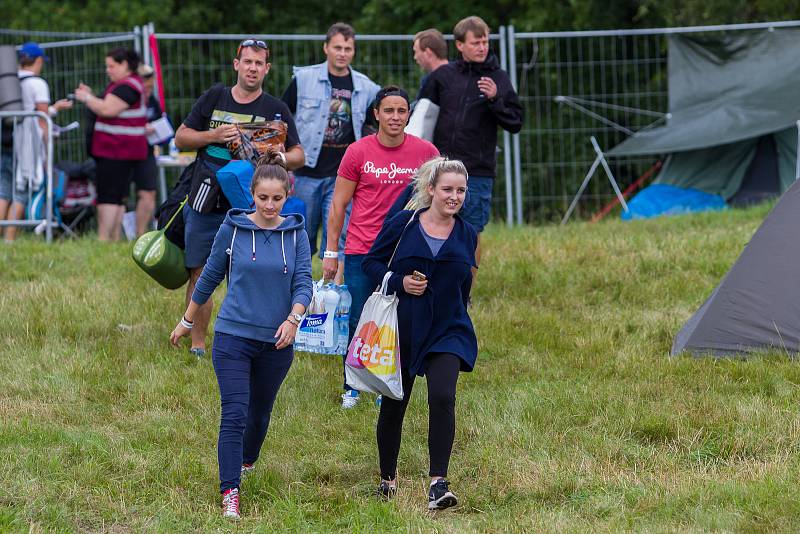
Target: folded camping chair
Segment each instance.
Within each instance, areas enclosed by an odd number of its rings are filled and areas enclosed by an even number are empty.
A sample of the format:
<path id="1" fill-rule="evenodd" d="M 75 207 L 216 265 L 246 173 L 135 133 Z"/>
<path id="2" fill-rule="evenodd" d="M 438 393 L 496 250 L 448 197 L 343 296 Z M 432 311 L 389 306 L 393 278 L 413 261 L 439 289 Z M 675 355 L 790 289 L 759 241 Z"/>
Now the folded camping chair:
<path id="1" fill-rule="evenodd" d="M 67 234 L 73 235 L 85 227 L 94 215 L 96 200 L 96 191 L 93 181 L 95 169 L 94 161 L 90 159 L 83 163 L 65 162 L 59 163 L 59 167 L 64 169 L 67 177 L 64 196 L 59 205 L 59 209 L 63 222 L 62 227 Z"/>

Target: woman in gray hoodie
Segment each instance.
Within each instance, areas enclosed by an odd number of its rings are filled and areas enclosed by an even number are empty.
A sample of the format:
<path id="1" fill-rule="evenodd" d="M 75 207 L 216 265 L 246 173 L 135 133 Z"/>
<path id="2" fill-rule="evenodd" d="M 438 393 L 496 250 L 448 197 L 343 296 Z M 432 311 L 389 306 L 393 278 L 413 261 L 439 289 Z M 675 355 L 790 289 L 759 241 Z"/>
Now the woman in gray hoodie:
<path id="1" fill-rule="evenodd" d="M 182 336 L 190 335 L 195 313 L 227 275 L 228 289 L 215 322 L 212 359 L 221 395 L 221 419 L 218 444 L 220 487 L 223 497 L 223 513 L 225 517 L 239 519 L 239 485 L 241 475 L 253 469 L 265 437 L 274 400 L 293 360 L 292 344 L 301 318 L 312 297 L 311 258 L 303 217 L 297 214 L 280 215 L 289 192 L 289 177 L 281 154 L 268 154 L 260 159 L 252 178 L 251 189 L 255 204 L 255 210 L 231 209 L 215 238 L 210 255 L 196 286 L 185 313 L 171 335 L 171 342 L 176 346 Z"/>

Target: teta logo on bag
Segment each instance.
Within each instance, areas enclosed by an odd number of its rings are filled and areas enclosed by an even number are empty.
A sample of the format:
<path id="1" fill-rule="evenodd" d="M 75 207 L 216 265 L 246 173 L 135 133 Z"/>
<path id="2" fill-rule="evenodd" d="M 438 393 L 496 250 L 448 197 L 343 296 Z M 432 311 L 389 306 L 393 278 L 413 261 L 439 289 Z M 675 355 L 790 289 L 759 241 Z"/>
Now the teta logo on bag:
<path id="1" fill-rule="evenodd" d="M 364 324 L 352 341 L 347 356 L 347 363 L 355 367 L 367 367 L 373 374 L 382 375 L 391 374 L 396 371 L 397 360 L 396 355 L 398 351 L 397 342 L 397 336 L 395 330 L 386 324 L 379 328 L 374 321 Z"/>

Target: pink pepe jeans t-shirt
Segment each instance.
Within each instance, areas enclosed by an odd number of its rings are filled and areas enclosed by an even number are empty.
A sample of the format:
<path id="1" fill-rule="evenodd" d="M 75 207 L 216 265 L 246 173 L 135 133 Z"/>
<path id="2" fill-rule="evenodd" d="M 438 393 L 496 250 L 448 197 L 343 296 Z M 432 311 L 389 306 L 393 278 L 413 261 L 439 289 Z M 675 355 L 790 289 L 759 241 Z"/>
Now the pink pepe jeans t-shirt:
<path id="1" fill-rule="evenodd" d="M 428 141 L 406 134 L 403 143 L 396 147 L 387 147 L 378 142 L 377 133 L 363 138 L 348 147 L 339 167 L 338 176 L 356 182 L 352 203 L 352 209 L 347 234 L 345 249 L 345 254 L 367 254 L 377 236 L 386 215 L 394 202 L 411 180 L 421 164 L 440 154 L 435 146 Z"/>

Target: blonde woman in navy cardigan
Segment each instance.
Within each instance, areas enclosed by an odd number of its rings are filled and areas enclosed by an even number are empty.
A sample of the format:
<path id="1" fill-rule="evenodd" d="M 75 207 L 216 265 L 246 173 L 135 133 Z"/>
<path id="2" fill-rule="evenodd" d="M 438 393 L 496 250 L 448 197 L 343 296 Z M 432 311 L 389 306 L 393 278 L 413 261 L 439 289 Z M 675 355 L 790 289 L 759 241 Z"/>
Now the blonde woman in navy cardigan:
<path id="1" fill-rule="evenodd" d="M 475 254 L 477 235 L 475 229 L 457 214 L 463 205 L 467 187 L 467 171 L 460 161 L 437 157 L 421 165 L 416 179 L 414 203 L 421 209 L 417 211 L 403 210 L 385 224 L 362 265 L 366 273 L 378 286 L 387 271 L 392 271 L 387 287 L 399 296 L 398 324 L 404 396 L 402 402 L 383 397 L 377 428 L 381 475 L 379 494 L 390 499 L 396 492 L 396 475 L 403 420 L 416 376 L 426 376 L 428 386 L 430 477 L 428 509 L 439 510 L 458 504 L 446 478 L 455 432 L 455 393 L 459 372 L 472 370 L 477 356 L 477 341 L 467 307 L 472 281 L 471 268 L 476 267 Z M 387 266 L 396 245 L 397 249 L 391 264 Z"/>

